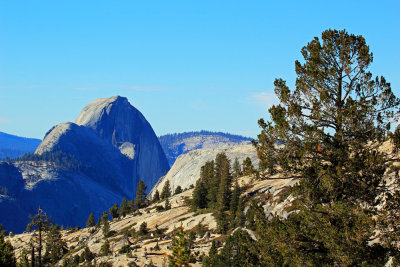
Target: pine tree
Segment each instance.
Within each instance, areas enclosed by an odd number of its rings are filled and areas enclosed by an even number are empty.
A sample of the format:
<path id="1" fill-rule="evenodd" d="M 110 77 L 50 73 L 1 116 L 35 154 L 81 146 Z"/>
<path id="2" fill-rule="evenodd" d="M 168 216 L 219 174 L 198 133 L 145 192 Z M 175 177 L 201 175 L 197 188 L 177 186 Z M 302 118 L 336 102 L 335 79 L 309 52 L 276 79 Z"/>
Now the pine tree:
<path id="1" fill-rule="evenodd" d="M 211 208 L 214 207 L 217 201 L 218 190 L 220 181 L 220 177 L 216 177 L 215 166 L 215 162 L 213 161 L 209 161 L 205 163 L 205 164 L 201 169 L 200 180 L 201 178 L 206 188 L 207 194 L 207 199 L 208 203 L 207 206 Z"/>
<path id="2" fill-rule="evenodd" d="M 253 174 L 254 170 L 254 166 L 253 168 L 252 162 L 250 158 L 251 157 L 245 157 L 247 158 L 243 161 L 242 166 L 243 164 L 243 171 L 244 175 L 249 175 Z"/>
<path id="3" fill-rule="evenodd" d="M 191 205 L 193 210 L 202 209 L 206 208 L 208 203 L 207 202 L 207 189 L 205 183 L 200 179 L 196 182 L 196 186 L 192 194 L 192 205 Z"/>
<path id="4" fill-rule="evenodd" d="M 244 212 L 244 201 L 242 197 L 239 197 L 238 206 L 236 211 L 235 218 L 234 227 L 244 227 L 245 225 L 246 218 Z"/>
<path id="5" fill-rule="evenodd" d="M 83 252 L 82 251 L 82 255 L 83 259 L 87 262 L 91 262 L 95 257 L 95 254 L 92 252 L 90 250 L 88 246 L 85 246 L 85 248 Z"/>
<path id="6" fill-rule="evenodd" d="M 0 235 L 7 236 L 8 234 L 7 230 L 5 229 L 4 228 L 2 224 L 0 224 Z"/>
<path id="7" fill-rule="evenodd" d="M 129 207 L 127 201 L 128 200 L 124 197 L 120 205 L 120 216 L 125 217 L 129 212 Z"/>
<path id="8" fill-rule="evenodd" d="M 230 204 L 230 208 L 231 222 L 233 226 L 235 221 L 237 211 L 239 207 L 239 203 L 241 192 L 238 182 L 236 181 L 232 194 Z"/>
<path id="9" fill-rule="evenodd" d="M 101 220 L 103 227 L 102 225 L 102 230 L 104 238 L 107 238 L 109 235 L 110 231 L 110 227 L 108 219 L 108 215 L 107 212 L 104 212 Z"/>
<path id="10" fill-rule="evenodd" d="M 171 205 L 169 201 L 169 198 L 166 198 L 165 201 L 164 209 L 166 210 L 170 210 L 171 209 Z"/>
<path id="11" fill-rule="evenodd" d="M 16 262 L 14 254 L 14 249 L 10 242 L 4 240 L 4 235 L 0 235 L 0 266 L 15 266 L 16 264 Z"/>
<path id="12" fill-rule="evenodd" d="M 100 250 L 100 255 L 103 256 L 107 256 L 111 254 L 110 245 L 108 240 L 107 238 L 101 247 Z"/>
<path id="13" fill-rule="evenodd" d="M 212 243 L 211 248 L 210 248 L 208 256 L 205 257 L 203 261 L 203 266 L 208 267 L 218 266 L 217 263 L 218 259 L 218 255 L 216 247 L 215 240 L 213 240 Z"/>
<path id="14" fill-rule="evenodd" d="M 142 222 L 142 223 L 139 228 L 139 234 L 142 235 L 146 235 L 148 232 L 147 224 L 146 222 Z"/>
<path id="15" fill-rule="evenodd" d="M 225 211 L 221 209 L 221 206 L 215 211 L 214 216 L 215 217 L 217 224 L 217 232 L 220 234 L 226 234 L 229 228 L 229 217 Z"/>
<path id="16" fill-rule="evenodd" d="M 129 200 L 128 203 L 128 207 L 130 212 L 134 212 L 136 209 L 135 204 L 135 200 Z"/>
<path id="17" fill-rule="evenodd" d="M 156 190 L 154 194 L 152 199 L 152 203 L 155 203 L 159 201 L 160 199 L 160 195 L 158 190 Z"/>
<path id="18" fill-rule="evenodd" d="M 258 251 L 256 247 L 256 244 L 247 231 L 238 230 L 228 237 L 224 246 L 219 255 L 212 251 L 208 254 L 214 254 L 210 258 L 210 265 L 204 265 L 207 266 L 266 266 L 260 264 Z M 271 266 L 280 266 L 278 265 L 268 265 Z"/>
<path id="19" fill-rule="evenodd" d="M 172 195 L 171 190 L 170 184 L 169 180 L 167 180 L 164 185 L 161 193 L 161 199 L 163 200 L 170 197 Z"/>
<path id="20" fill-rule="evenodd" d="M 95 218 L 93 212 L 91 213 L 90 214 L 86 223 L 86 226 L 87 228 L 95 226 Z"/>
<path id="21" fill-rule="evenodd" d="M 138 209 L 144 207 L 146 201 L 146 197 L 147 195 L 145 191 L 146 191 L 147 187 L 142 180 L 139 180 L 139 182 L 137 188 L 136 195 L 134 203 L 136 208 Z"/>
<path id="22" fill-rule="evenodd" d="M 112 219 L 115 219 L 119 217 L 119 211 L 117 203 L 115 203 L 109 210 L 110 216 L 111 214 Z"/>
<path id="23" fill-rule="evenodd" d="M 179 194 L 183 192 L 181 187 L 179 184 L 175 190 L 174 195 L 175 195 Z"/>
<path id="24" fill-rule="evenodd" d="M 109 220 L 108 212 L 106 211 L 104 211 L 101 217 L 100 217 L 98 222 L 100 226 L 101 225 L 105 223 L 104 222 Z"/>
<path id="25" fill-rule="evenodd" d="M 19 257 L 19 259 L 17 265 L 19 267 L 29 267 L 32 265 L 30 264 L 29 263 L 29 262 L 26 249 L 22 249 L 22 251 Z"/>
<path id="26" fill-rule="evenodd" d="M 233 177 L 236 178 L 240 177 L 241 175 L 241 169 L 240 164 L 238 158 L 235 158 L 233 166 Z"/>
<path id="27" fill-rule="evenodd" d="M 46 251 L 44 257 L 45 261 L 50 263 L 53 265 L 57 263 L 63 256 L 67 251 L 67 246 L 66 242 L 62 240 L 62 236 L 61 235 L 59 226 L 55 224 L 54 224 L 50 226 L 50 229 L 48 235 L 47 233 L 46 244 Z"/>
<path id="28" fill-rule="evenodd" d="M 301 50 L 305 63 L 295 62 L 297 76 L 295 89 L 291 90 L 282 79 L 275 79 L 275 91 L 281 103 L 269 109 L 272 122 L 258 121 L 262 131 L 255 143 L 260 160 L 264 161 L 272 173 L 280 166 L 282 172 L 299 177 L 299 182 L 290 192 L 296 198 L 295 207 L 298 211 L 293 213 L 284 221 L 277 219 L 266 222 L 260 221 L 259 232 L 264 249 L 261 256 L 268 260 L 275 254 L 275 260 L 281 260 L 289 265 L 382 265 L 385 260 L 385 249 L 378 244 L 371 247 L 367 245 L 374 232 L 377 212 L 373 209 L 380 194 L 385 190 L 383 179 L 385 171 L 390 164 L 390 159 L 378 149 L 387 138 L 391 120 L 400 107 L 400 100 L 392 93 L 390 85 L 383 77 L 374 79 L 368 69 L 373 59 L 372 54 L 363 37 L 349 34 L 345 31 L 328 30 L 322 33 L 322 42 L 316 37 Z"/>
<path id="29" fill-rule="evenodd" d="M 218 207 L 221 211 L 225 211 L 229 210 L 229 207 L 231 195 L 231 187 L 232 179 L 230 173 L 230 166 L 229 161 L 227 157 L 224 153 L 221 153 L 217 155 L 216 160 L 216 177 L 219 177 L 220 182 L 219 185 L 218 193 L 217 197 Z"/>
<path id="30" fill-rule="evenodd" d="M 27 231 L 35 230 L 39 233 L 36 237 L 32 236 L 32 253 L 33 259 L 34 257 L 34 251 L 33 247 L 36 246 L 38 251 L 38 258 L 37 258 L 39 266 L 42 266 L 42 251 L 45 232 L 47 232 L 49 228 L 49 223 L 50 219 L 39 206 L 37 214 L 30 218 L 33 220 L 27 225 Z M 34 259 L 33 260 L 32 258 L 32 262 L 34 262 Z"/>
<path id="31" fill-rule="evenodd" d="M 189 266 L 190 254 L 191 252 L 188 246 L 188 241 L 185 236 L 182 226 L 180 227 L 179 227 L 172 241 L 172 255 L 169 256 L 169 266 L 177 266 L 181 267 L 185 266 Z"/>

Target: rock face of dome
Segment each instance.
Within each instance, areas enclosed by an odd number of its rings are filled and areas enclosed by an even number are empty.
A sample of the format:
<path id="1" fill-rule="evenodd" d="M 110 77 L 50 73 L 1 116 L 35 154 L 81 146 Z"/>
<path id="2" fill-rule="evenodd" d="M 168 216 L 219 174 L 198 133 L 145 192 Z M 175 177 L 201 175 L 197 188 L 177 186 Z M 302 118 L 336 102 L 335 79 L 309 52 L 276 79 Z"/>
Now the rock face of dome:
<path id="1" fill-rule="evenodd" d="M 200 171 L 202 166 L 208 161 L 213 161 L 218 153 L 225 153 L 232 165 L 236 157 L 241 164 L 248 156 L 251 160 L 254 166 L 258 166 L 259 161 L 255 147 L 251 145 L 238 145 L 234 146 L 225 146 L 193 150 L 188 153 L 180 155 L 177 159 L 174 164 L 166 175 L 162 177 L 152 189 L 150 195 L 154 194 L 157 189 L 160 193 L 167 179 L 170 183 L 172 193 L 179 186 L 183 188 L 188 188 L 192 185 L 196 185 L 197 180 L 200 178 Z"/>
<path id="2" fill-rule="evenodd" d="M 114 97 L 98 99 L 87 105 L 82 111 L 74 123 L 81 125 L 91 129 L 99 136 L 110 143 L 128 157 L 134 160 L 135 171 L 137 176 L 147 182 L 148 188 L 151 188 L 157 181 L 170 168 L 164 152 L 150 124 L 140 112 L 130 104 L 126 97 L 115 96 Z"/>
<path id="3" fill-rule="evenodd" d="M 88 216 L 92 211 L 98 219 L 101 214 L 115 203 L 120 203 L 125 196 L 128 200 L 134 198 L 138 181 L 142 179 L 149 189 L 169 170 L 169 165 L 156 135 L 151 126 L 140 112 L 130 104 L 126 98 L 117 96 L 95 100 L 84 108 L 75 123 L 67 122 L 54 126 L 47 134 L 35 152 L 30 158 L 18 162 L 0 164 L 0 212 L 8 213 L 12 210 L 13 216 L 1 216 L 0 221 L 8 231 L 22 232 L 29 220 L 29 216 L 35 214 L 39 205 L 58 224 L 71 226 L 78 225 L 83 226 Z"/>

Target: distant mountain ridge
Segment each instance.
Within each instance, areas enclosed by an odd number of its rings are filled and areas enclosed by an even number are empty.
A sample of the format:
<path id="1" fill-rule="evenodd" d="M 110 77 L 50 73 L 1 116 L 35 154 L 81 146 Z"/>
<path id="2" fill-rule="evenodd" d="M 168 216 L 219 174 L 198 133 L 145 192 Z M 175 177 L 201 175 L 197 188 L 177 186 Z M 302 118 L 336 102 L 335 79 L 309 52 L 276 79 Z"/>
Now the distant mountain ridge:
<path id="1" fill-rule="evenodd" d="M 41 141 L 40 139 L 22 137 L 5 133 L 0 131 L 0 159 L 10 158 L 14 158 L 19 157 L 27 153 L 33 153 L 39 145 Z"/>
<path id="2" fill-rule="evenodd" d="M 220 132 L 216 132 L 201 130 L 203 131 L 197 131 L 180 133 L 176 133 L 163 135 L 158 138 L 167 158 L 171 168 L 179 155 L 187 153 L 193 150 L 205 148 L 213 148 L 223 146 L 243 145 L 250 144 L 252 138 L 226 133 Z"/>

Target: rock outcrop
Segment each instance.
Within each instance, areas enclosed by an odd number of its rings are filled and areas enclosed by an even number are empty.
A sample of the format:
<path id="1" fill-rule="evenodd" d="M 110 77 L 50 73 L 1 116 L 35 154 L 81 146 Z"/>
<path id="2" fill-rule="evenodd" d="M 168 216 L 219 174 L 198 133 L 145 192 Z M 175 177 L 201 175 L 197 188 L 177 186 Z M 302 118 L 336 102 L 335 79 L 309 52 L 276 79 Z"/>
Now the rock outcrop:
<path id="1" fill-rule="evenodd" d="M 129 103 L 126 97 L 114 96 L 116 97 L 104 98 L 95 100 L 84 108 L 76 120 L 76 124 L 84 126 L 93 130 L 103 139 L 109 142 L 115 147 L 128 157 L 134 160 L 135 172 L 137 176 L 144 180 L 150 189 L 163 174 L 169 169 L 169 165 L 158 139 L 151 126 L 141 113 Z"/>
<path id="2" fill-rule="evenodd" d="M 36 155 L 43 155 L 46 153 L 53 153 L 60 151 L 74 158 L 79 165 L 80 172 L 90 177 L 95 181 L 104 185 L 111 187 L 127 196 L 132 196 L 137 181 L 136 180 L 137 175 L 134 172 L 134 162 L 123 154 L 116 148 L 96 134 L 92 129 L 72 123 L 63 123 L 54 127 L 46 136 L 35 152 Z"/>
<path id="3" fill-rule="evenodd" d="M 252 138 L 245 137 L 221 132 L 200 131 L 198 132 L 188 132 L 171 134 L 167 134 L 159 137 L 160 142 L 166 154 L 170 166 L 172 166 L 179 155 L 184 154 L 196 149 L 209 148 L 214 148 L 224 146 L 230 146 L 250 144 Z"/>
<path id="4" fill-rule="evenodd" d="M 200 168 L 208 161 L 215 160 L 216 155 L 219 153 L 225 153 L 231 162 L 231 166 L 237 157 L 240 163 L 248 157 L 252 160 L 253 166 L 257 167 L 259 160 L 255 148 L 251 145 L 238 145 L 236 146 L 227 146 L 221 147 L 200 149 L 191 151 L 190 152 L 179 156 L 167 174 L 158 181 L 151 191 L 151 196 L 157 189 L 160 193 L 166 181 L 169 180 L 173 192 L 179 184 L 183 189 L 188 188 L 192 185 L 195 185 L 200 176 Z"/>

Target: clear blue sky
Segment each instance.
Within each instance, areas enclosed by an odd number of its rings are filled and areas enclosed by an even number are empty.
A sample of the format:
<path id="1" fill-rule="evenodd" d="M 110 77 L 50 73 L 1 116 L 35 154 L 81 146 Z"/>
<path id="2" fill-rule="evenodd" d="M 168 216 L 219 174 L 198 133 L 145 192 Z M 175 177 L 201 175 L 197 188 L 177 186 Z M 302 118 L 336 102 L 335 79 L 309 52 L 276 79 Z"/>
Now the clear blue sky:
<path id="1" fill-rule="evenodd" d="M 374 75 L 383 75 L 391 83 L 396 95 L 400 96 L 400 1 L 182 1 L 98 1 L 39 1 L 0 0 L 0 131 L 27 137 L 42 138 L 47 130 L 56 124 L 67 121 L 74 121 L 83 107 L 94 99 L 116 95 L 126 96 L 132 104 L 140 110 L 152 125 L 157 135 L 201 129 L 234 133 L 255 137 L 259 131 L 256 120 L 267 115 L 267 108 L 273 101 L 273 80 L 281 76 L 292 86 L 295 80 L 294 61 L 301 58 L 300 49 L 327 28 L 346 29 L 351 33 L 364 35 L 374 55 L 374 61 L 371 70 Z"/>

